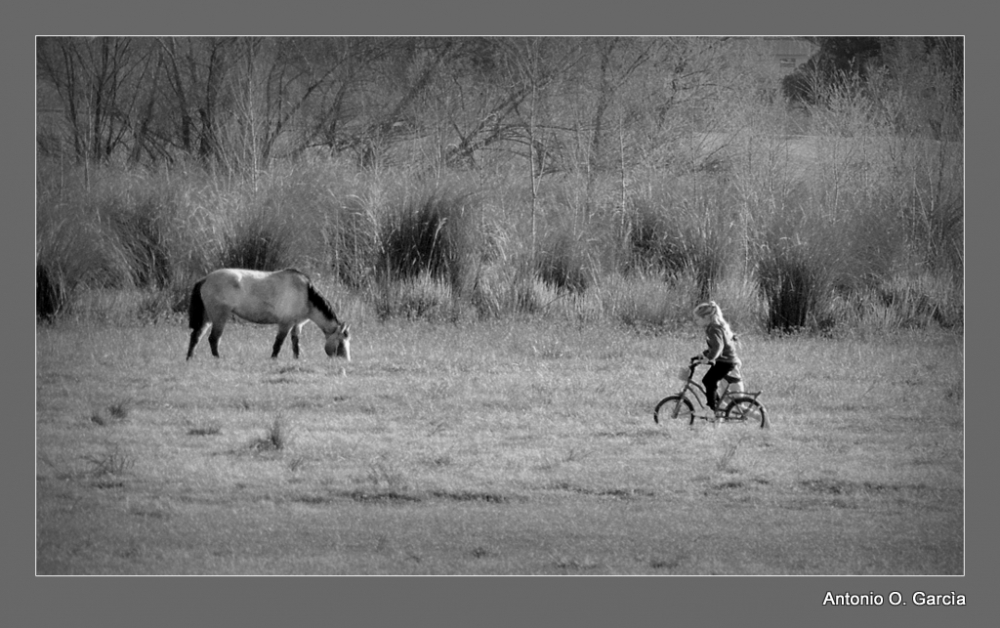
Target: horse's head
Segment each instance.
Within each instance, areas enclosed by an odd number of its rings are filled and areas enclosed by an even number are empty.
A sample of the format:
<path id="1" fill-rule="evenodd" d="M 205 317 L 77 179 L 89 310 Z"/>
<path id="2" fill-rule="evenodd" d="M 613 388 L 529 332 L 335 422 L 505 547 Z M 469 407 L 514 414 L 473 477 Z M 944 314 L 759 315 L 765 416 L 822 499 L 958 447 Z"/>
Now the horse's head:
<path id="1" fill-rule="evenodd" d="M 325 352 L 330 357 L 336 356 L 344 358 L 350 362 L 350 338 L 349 327 L 345 324 L 340 324 L 330 333 L 326 334 Z"/>

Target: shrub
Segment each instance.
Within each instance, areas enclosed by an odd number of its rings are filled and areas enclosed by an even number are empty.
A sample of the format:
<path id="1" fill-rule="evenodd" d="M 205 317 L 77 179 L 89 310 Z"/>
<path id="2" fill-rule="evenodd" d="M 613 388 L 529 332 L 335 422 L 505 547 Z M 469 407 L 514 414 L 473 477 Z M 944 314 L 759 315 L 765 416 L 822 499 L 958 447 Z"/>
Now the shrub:
<path id="1" fill-rule="evenodd" d="M 560 292 L 581 294 L 593 285 L 601 275 L 617 267 L 617 224 L 613 215 L 591 207 L 568 187 L 572 185 L 573 180 L 551 190 L 552 198 L 542 204 L 533 260 L 533 274 L 545 283 Z"/>
<path id="2" fill-rule="evenodd" d="M 820 271 L 811 264 L 809 258 L 799 246 L 769 248 L 760 261 L 757 270 L 762 290 L 768 303 L 767 327 L 768 331 L 792 332 L 805 328 L 809 322 L 809 316 L 815 312 L 820 301 L 825 287 Z"/>
<path id="3" fill-rule="evenodd" d="M 586 234 L 557 229 L 549 231 L 540 245 L 536 255 L 536 273 L 541 280 L 555 288 L 573 293 L 582 293 L 594 282 L 599 273 L 598 263 L 594 256 L 594 247 L 592 241 L 588 240 Z"/>
<path id="4" fill-rule="evenodd" d="M 261 206 L 236 219 L 231 231 L 225 234 L 217 265 L 221 267 L 231 267 L 261 270 L 275 270 L 292 265 L 290 258 L 292 239 L 292 228 L 281 217 L 278 212 Z"/>
<path id="5" fill-rule="evenodd" d="M 68 292 L 64 286 L 61 278 L 47 267 L 39 263 L 36 266 L 36 317 L 50 322 L 67 304 Z"/>
<path id="6" fill-rule="evenodd" d="M 217 435 L 223 432 L 220 425 L 212 423 L 204 426 L 197 426 L 189 428 L 187 434 L 197 436 L 206 436 Z"/>
<path id="7" fill-rule="evenodd" d="M 370 286 L 375 278 L 373 271 L 379 265 L 376 253 L 379 247 L 378 206 L 373 200 L 350 195 L 341 206 L 329 208 L 326 213 L 324 229 L 328 246 L 329 265 L 342 283 L 356 289 L 362 289 Z"/>
<path id="8" fill-rule="evenodd" d="M 846 200 L 831 200 L 825 195 L 797 186 L 774 198 L 770 206 L 758 208 L 748 248 L 755 265 L 755 277 L 767 306 L 765 330 L 789 333 L 805 329 L 830 326 L 830 296 L 838 279 L 858 271 L 851 263 L 851 233 L 845 226 L 852 224 L 851 216 L 852 204 Z"/>
<path id="9" fill-rule="evenodd" d="M 549 306 L 558 300 L 560 296 L 558 289 L 536 276 L 529 263 L 514 261 L 505 265 L 491 264 L 483 267 L 477 277 L 471 299 L 472 304 L 480 318 L 486 319 L 521 314 L 539 314 L 547 311 Z"/>
<path id="10" fill-rule="evenodd" d="M 133 285 L 138 287 L 161 288 L 170 284 L 173 274 L 168 238 L 168 229 L 174 213 L 168 201 L 162 201 L 151 195 L 156 190 L 147 190 L 148 195 L 137 202 L 124 198 L 111 199 L 103 211 L 108 217 L 108 223 L 120 242 Z"/>
<path id="11" fill-rule="evenodd" d="M 634 273 L 626 278 L 604 277 L 597 291 L 600 298 L 602 314 L 617 320 L 626 325 L 638 327 L 657 327 L 675 322 L 678 306 L 687 305 L 687 299 L 678 299 L 676 293 L 669 282 L 665 281 L 662 275 Z"/>
<path id="12" fill-rule="evenodd" d="M 376 314 L 383 320 L 393 317 L 400 316 L 411 319 L 448 320 L 454 317 L 456 306 L 451 285 L 445 281 L 433 277 L 430 273 L 425 271 L 415 277 L 390 281 L 383 281 L 374 295 Z"/>
<path id="13" fill-rule="evenodd" d="M 84 457 L 92 467 L 91 472 L 94 477 L 102 477 L 108 475 L 123 475 L 131 470 L 134 466 L 137 460 L 136 456 L 121 446 L 116 444 L 113 446 L 109 446 L 107 450 L 100 454 L 91 454 Z"/>
<path id="14" fill-rule="evenodd" d="M 491 264 L 480 267 L 473 289 L 471 300 L 480 318 L 498 318 L 508 311 L 509 302 L 507 297 L 513 277 L 514 270 L 510 265 L 502 264 Z"/>
<path id="15" fill-rule="evenodd" d="M 666 207 L 655 204 L 651 199 L 637 198 L 632 201 L 631 214 L 629 218 L 629 227 L 626 233 L 626 254 L 623 259 L 623 271 L 627 273 L 636 271 L 641 272 L 662 272 L 669 276 L 679 273 L 687 264 L 686 250 L 684 232 L 675 221 L 671 221 Z"/>
<path id="16" fill-rule="evenodd" d="M 626 164 L 623 156 L 620 173 L 545 173 L 532 188 L 499 149 L 468 172 L 429 171 L 421 164 L 387 160 L 385 168 L 360 171 L 342 161 L 274 162 L 249 178 L 205 172 L 185 161 L 159 171 L 105 166 L 70 167 L 42 157 L 38 163 L 36 246 L 36 311 L 39 320 L 52 320 L 66 313 L 109 321 L 161 321 L 164 313 L 185 309 L 193 280 L 218 265 L 270 269 L 295 266 L 353 289 L 358 313 L 452 320 L 472 306 L 482 318 L 524 314 L 609 318 L 632 325 L 674 325 L 689 320 L 689 310 L 698 300 L 716 299 L 732 317 L 746 311 L 742 330 L 758 325 L 777 331 L 855 325 L 880 327 L 963 324 L 964 239 L 963 159 L 961 142 L 930 142 L 894 133 L 883 111 L 867 107 L 860 91 L 836 107 L 811 110 L 815 136 L 790 140 L 779 136 L 780 111 L 747 111 L 727 123 L 737 130 L 712 141 L 711 156 L 729 162 L 725 172 L 695 170 L 676 161 Z"/>
<path id="17" fill-rule="evenodd" d="M 292 436 L 292 431 L 290 426 L 282 418 L 276 418 L 271 425 L 267 428 L 264 436 L 254 439 L 250 444 L 250 448 L 252 452 L 277 451 L 285 449 L 288 445 Z"/>
<path id="18" fill-rule="evenodd" d="M 883 305 L 893 310 L 901 327 L 925 327 L 934 324 L 947 328 L 960 327 L 964 322 L 963 296 L 955 289 L 950 278 L 923 273 L 916 275 L 897 275 L 882 284 L 878 289 L 878 295 Z"/>
<path id="19" fill-rule="evenodd" d="M 380 254 L 378 267 L 388 279 L 413 278 L 424 272 L 449 282 L 457 295 L 462 296 L 473 283 L 481 243 L 477 197 L 464 188 L 440 184 L 421 188 L 406 195 L 397 210 L 388 214 L 382 227 Z"/>
<path id="20" fill-rule="evenodd" d="M 83 289 L 107 287 L 120 288 L 131 286 L 131 275 L 127 257 L 116 235 L 106 228 L 101 219 L 100 208 L 105 199 L 98 193 L 86 193 L 81 190 L 56 190 L 39 196 L 36 223 L 36 305 L 38 316 L 50 320 L 57 315 L 70 310 L 74 296 Z"/>
<path id="21" fill-rule="evenodd" d="M 552 285 L 537 278 L 523 275 L 510 285 L 508 293 L 508 311 L 514 313 L 537 314 L 546 312 L 549 307 L 559 299 L 559 293 Z"/>
<path id="22" fill-rule="evenodd" d="M 625 218 L 625 253 L 622 257 L 624 272 L 638 271 L 661 273 L 667 278 L 674 278 L 683 273 L 692 275 L 696 280 L 698 294 L 694 297 L 700 300 L 709 299 L 718 281 L 722 278 L 738 247 L 732 232 L 735 225 L 730 208 L 738 204 L 730 184 L 724 179 L 698 173 L 675 178 L 672 182 L 674 189 L 668 190 L 658 187 L 631 199 Z"/>
<path id="23" fill-rule="evenodd" d="M 128 401 L 120 400 L 111 404 L 108 408 L 109 414 L 114 418 L 120 420 L 126 419 L 130 411 L 130 405 Z"/>

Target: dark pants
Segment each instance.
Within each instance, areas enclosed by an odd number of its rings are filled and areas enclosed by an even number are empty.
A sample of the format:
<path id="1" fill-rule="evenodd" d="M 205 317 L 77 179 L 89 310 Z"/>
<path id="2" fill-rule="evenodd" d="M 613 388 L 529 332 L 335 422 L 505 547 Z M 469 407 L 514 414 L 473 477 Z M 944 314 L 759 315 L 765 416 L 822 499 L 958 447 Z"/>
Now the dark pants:
<path id="1" fill-rule="evenodd" d="M 717 395 L 718 383 L 725 378 L 728 382 L 733 383 L 742 380 L 739 362 L 735 363 L 716 361 L 703 376 L 702 382 L 704 385 L 709 406 L 714 411 L 717 405 Z"/>

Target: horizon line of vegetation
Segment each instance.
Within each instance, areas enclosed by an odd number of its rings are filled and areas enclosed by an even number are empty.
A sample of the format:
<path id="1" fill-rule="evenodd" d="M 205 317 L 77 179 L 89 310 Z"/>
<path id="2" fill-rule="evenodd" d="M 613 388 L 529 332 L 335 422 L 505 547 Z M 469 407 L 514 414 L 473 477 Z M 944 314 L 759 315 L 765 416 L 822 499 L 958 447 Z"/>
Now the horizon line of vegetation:
<path id="1" fill-rule="evenodd" d="M 198 68 L 211 48 L 224 57 L 230 82 L 219 85 L 214 135 L 202 137 L 214 158 L 171 149 L 155 158 L 136 131 L 171 133 L 157 123 L 185 110 L 154 108 L 124 127 L 84 105 L 63 129 L 40 121 L 37 163 L 36 314 L 45 320 L 97 314 L 86 295 L 100 290 L 140 291 L 138 302 L 115 302 L 116 316 L 152 320 L 184 309 L 192 281 L 217 266 L 271 269 L 295 265 L 349 291 L 364 316 L 424 318 L 494 318 L 529 313 L 664 327 L 686 320 L 694 303 L 713 297 L 743 328 L 779 331 L 939 326 L 960 329 L 964 319 L 964 168 L 962 143 L 933 140 L 961 137 L 961 107 L 956 108 L 954 42 L 929 38 L 880 38 L 875 53 L 866 41 L 864 62 L 844 69 L 836 64 L 837 37 L 820 42 L 828 60 L 784 83 L 789 101 L 762 87 L 761 50 L 743 41 L 744 65 L 716 39 L 607 39 L 592 40 L 478 39 L 389 45 L 360 65 L 376 74 L 343 86 L 340 128 L 361 133 L 363 149 L 275 155 L 318 110 L 293 96 L 310 74 L 304 71 L 272 94 L 274 69 L 298 67 L 316 53 L 343 60 L 379 42 L 344 40 L 329 44 L 256 40 L 158 40 L 159 54 L 185 55 Z M 94 50 L 130 55 L 129 41 L 57 39 L 39 43 L 40 73 L 65 102 L 86 105 L 107 86 L 93 83 Z M 212 87 L 196 71 L 171 89 Z M 80 61 L 75 67 L 53 65 L 57 49 Z M 677 63 L 699 70 L 678 87 Z M 271 133 L 277 111 L 296 112 Z M 70 76 L 85 90 L 68 93 Z M 102 133 L 120 130 L 111 144 Z"/>

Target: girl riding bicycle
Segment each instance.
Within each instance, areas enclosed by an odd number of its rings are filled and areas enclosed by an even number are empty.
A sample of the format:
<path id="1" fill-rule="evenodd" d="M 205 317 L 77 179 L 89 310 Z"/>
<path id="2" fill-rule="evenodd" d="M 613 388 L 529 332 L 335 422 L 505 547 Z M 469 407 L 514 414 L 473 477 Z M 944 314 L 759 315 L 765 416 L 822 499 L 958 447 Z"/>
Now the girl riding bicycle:
<path id="1" fill-rule="evenodd" d="M 736 338 L 717 303 L 712 301 L 698 305 L 693 312 L 696 323 L 705 327 L 708 349 L 691 359 L 692 363 L 706 363 L 712 365 L 702 379 L 706 393 L 708 405 L 713 411 L 717 411 L 717 393 L 718 383 L 724 379 L 737 391 L 742 391 L 741 359 L 737 356 L 735 346 Z"/>

